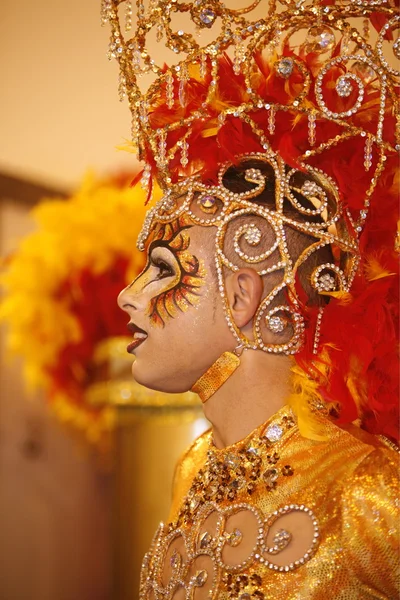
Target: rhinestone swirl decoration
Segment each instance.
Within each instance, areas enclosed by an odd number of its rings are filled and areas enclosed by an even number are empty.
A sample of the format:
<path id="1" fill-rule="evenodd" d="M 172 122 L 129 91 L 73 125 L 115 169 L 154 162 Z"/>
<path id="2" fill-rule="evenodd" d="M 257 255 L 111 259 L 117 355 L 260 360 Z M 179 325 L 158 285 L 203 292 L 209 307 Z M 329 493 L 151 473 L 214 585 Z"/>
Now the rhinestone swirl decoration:
<path id="1" fill-rule="evenodd" d="M 138 240 L 138 249 L 144 250 L 150 232 L 157 223 L 167 223 L 183 216 L 190 224 L 216 228 L 216 265 L 219 291 L 223 300 L 227 322 L 238 342 L 247 348 L 260 349 L 266 352 L 292 354 L 301 347 L 304 327 L 301 311 L 297 310 L 295 281 L 297 269 L 312 256 L 313 252 L 327 245 L 334 244 L 348 256 L 345 269 L 326 263 L 316 267 L 312 276 L 312 285 L 318 293 L 336 290 L 348 290 L 357 267 L 357 242 L 342 226 L 340 237 L 333 232 L 333 226 L 341 216 L 340 206 L 336 200 L 338 192 L 332 180 L 320 171 L 304 165 L 307 175 L 286 167 L 271 149 L 267 157 L 262 153 L 244 156 L 246 160 L 257 160 L 269 170 L 264 176 L 259 169 L 246 169 L 243 177 L 254 185 L 248 192 L 234 193 L 225 186 L 224 177 L 230 166 L 225 164 L 220 171 L 217 186 L 203 185 L 199 180 L 174 186 L 148 213 Z M 249 265 L 256 269 L 262 278 L 274 274 L 278 281 L 261 303 L 254 320 L 254 341 L 247 338 L 236 326 L 231 316 L 225 288 L 225 270 L 234 271 Z M 287 247 L 286 226 L 310 235 L 313 243 L 306 248 L 294 265 Z M 271 208 L 252 202 L 268 184 L 268 177 L 279 191 Z M 293 210 L 287 210 L 287 204 L 307 218 L 316 217 L 315 223 L 293 218 Z M 268 330 L 283 338 L 275 343 L 266 343 L 265 338 Z M 233 255 L 227 251 L 228 239 L 233 241 Z M 327 278 L 328 269 L 334 269 L 334 277 Z M 291 299 L 291 307 L 285 302 L 288 294 Z"/>
<path id="2" fill-rule="evenodd" d="M 397 35 L 400 19 L 392 0 L 348 0 L 323 4 L 309 0 L 256 0 L 238 10 L 233 3 L 216 0 L 181 2 L 174 0 L 101 0 L 101 22 L 112 26 L 108 57 L 116 59 L 120 67 L 119 96 L 128 100 L 132 115 L 132 142 L 145 166 L 141 185 L 151 193 L 153 177 L 158 180 L 166 197 L 150 210 L 137 245 L 143 250 L 153 224 L 167 222 L 184 213 L 192 224 L 216 227 L 216 260 L 219 284 L 229 326 L 240 344 L 270 352 L 296 353 L 302 345 L 305 325 L 295 284 L 298 267 L 324 246 L 332 247 L 335 262 L 319 266 L 310 277 L 314 291 L 325 296 L 350 289 L 360 261 L 359 238 L 367 221 L 372 197 L 389 158 L 400 149 L 400 124 L 397 93 L 400 74 L 393 61 L 400 53 Z M 250 264 L 261 276 L 272 275 L 271 280 L 280 279 L 261 303 L 254 322 L 253 340 L 248 340 L 237 330 L 229 313 L 223 275 Z M 229 165 L 217 158 L 223 146 L 227 155 L 235 131 L 241 131 L 242 151 L 233 151 L 235 164 L 252 156 L 272 166 L 275 191 L 275 212 L 257 202 L 257 196 L 265 190 L 268 177 L 250 164 L 245 178 L 255 186 L 243 193 L 232 193 L 221 180 Z M 351 206 L 339 192 L 337 182 L 321 167 L 333 151 L 337 155 L 347 143 L 357 148 L 365 183 L 359 202 Z M 295 264 L 291 259 L 286 236 L 288 226 L 315 239 Z M 291 137 L 294 125 L 306 124 L 296 147 L 297 154 L 285 163 L 280 146 L 283 131 Z M 274 344 L 265 342 L 267 330 L 277 336 Z M 227 240 L 233 239 L 234 253 L 227 251 Z M 226 100 L 226 87 L 238 90 Z M 308 173 L 299 184 L 299 172 Z M 183 17 L 175 29 L 176 17 Z M 168 208 L 177 199 L 174 209 Z"/>
<path id="3" fill-rule="evenodd" d="M 214 598 L 221 581 L 227 589 L 241 587 L 243 598 L 252 589 L 260 590 L 263 581 L 259 574 L 243 575 L 251 567 L 259 566 L 280 573 L 287 573 L 299 568 L 312 558 L 318 548 L 320 535 L 318 521 L 312 510 L 302 504 L 286 504 L 266 515 L 253 503 L 241 501 L 242 496 L 251 497 L 260 486 L 272 494 L 282 479 L 290 478 L 294 472 L 290 465 L 281 464 L 278 445 L 285 435 L 295 428 L 295 421 L 289 412 L 265 428 L 261 427 L 258 432 L 239 449 L 220 453 L 212 445 L 209 450 L 206 463 L 196 476 L 175 522 L 167 525 L 161 524 L 156 534 L 150 551 L 144 560 L 141 583 L 140 597 L 149 597 L 171 599 L 179 589 L 183 587 L 185 598 L 193 598 L 194 588 L 202 588 L 202 598 Z M 295 530 L 291 531 L 285 519 L 289 515 L 307 523 L 310 531 L 309 540 L 296 539 Z M 288 563 L 279 559 L 280 555 L 293 544 L 297 544 L 296 551 Z M 251 543 L 246 551 L 240 551 L 245 539 L 243 527 L 247 530 L 246 540 L 251 530 Z M 229 594 L 230 599 L 238 596 Z M 248 596 L 260 598 L 265 596 Z"/>

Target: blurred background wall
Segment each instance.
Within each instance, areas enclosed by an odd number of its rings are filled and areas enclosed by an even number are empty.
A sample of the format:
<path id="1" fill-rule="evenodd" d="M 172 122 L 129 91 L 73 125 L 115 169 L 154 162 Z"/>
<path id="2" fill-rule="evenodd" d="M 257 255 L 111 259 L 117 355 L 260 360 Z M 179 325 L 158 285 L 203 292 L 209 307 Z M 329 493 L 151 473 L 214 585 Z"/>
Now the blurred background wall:
<path id="1" fill-rule="evenodd" d="M 6 326 L 0 325 L 0 600 L 136 600 L 140 561 L 159 520 L 165 517 L 170 498 L 172 473 L 177 458 L 187 444 L 207 426 L 195 406 L 188 410 L 139 408 L 137 413 L 127 405 L 120 409 L 113 455 L 101 461 L 94 449 L 78 440 L 55 419 L 43 393 L 28 393 L 23 379 L 21 362 L 8 356 L 5 349 Z M 0 24 L 0 71 L 2 83 L 0 102 L 0 256 L 3 268 L 24 236 L 35 229 L 28 211 L 44 197 L 68 196 L 77 186 L 88 168 L 101 177 L 137 168 L 134 155 L 115 150 L 131 134 L 128 104 L 119 102 L 117 90 L 117 64 L 106 59 L 109 31 L 99 25 L 100 0 L 20 0 L 2 5 Z"/>
<path id="2" fill-rule="evenodd" d="M 110 508 L 112 504 L 112 473 L 99 465 L 93 451 L 79 444 L 55 419 L 49 410 L 42 393 L 28 394 L 22 377 L 20 361 L 7 357 L 4 346 L 4 326 L 0 341 L 0 532 L 0 599 L 5 600 L 103 600 L 112 598 L 112 520 Z M 28 213 L 31 202 L 2 195 L 0 207 L 0 249 L 2 257 L 7 256 L 14 250 L 20 237 L 32 230 L 33 226 Z M 44 188 L 25 184 L 17 187 L 33 202 L 36 195 L 42 195 Z M 3 178 L 3 185 L 10 186 L 10 181 Z"/>
<path id="3" fill-rule="evenodd" d="M 0 23 L 0 69 L 2 84 L 0 103 L 0 248 L 2 258 L 14 250 L 20 238 L 34 228 L 27 211 L 41 197 L 72 190 L 89 166 L 102 174 L 133 165 L 134 156 L 115 151 L 115 147 L 129 134 L 129 112 L 127 106 L 119 103 L 117 93 L 117 67 L 106 60 L 108 31 L 100 27 L 99 0 L 37 0 L 21 0 L 2 4 Z M 112 598 L 112 474 L 99 465 L 91 452 L 81 446 L 55 421 L 40 394 L 27 397 L 19 362 L 5 357 L 3 333 L 1 340 L 0 381 L 0 599 L 5 600 L 100 600 Z"/>

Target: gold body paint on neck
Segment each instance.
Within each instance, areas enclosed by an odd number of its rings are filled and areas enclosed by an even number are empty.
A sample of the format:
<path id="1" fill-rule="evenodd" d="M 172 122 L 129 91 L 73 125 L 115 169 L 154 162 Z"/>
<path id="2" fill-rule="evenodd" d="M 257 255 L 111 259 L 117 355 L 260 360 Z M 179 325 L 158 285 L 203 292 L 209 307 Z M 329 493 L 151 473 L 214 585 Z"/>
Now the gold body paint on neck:
<path id="1" fill-rule="evenodd" d="M 205 403 L 227 380 L 240 365 L 240 358 L 232 352 L 227 351 L 222 354 L 200 378 L 195 383 L 191 389 L 191 391 L 198 394 L 202 402 Z"/>

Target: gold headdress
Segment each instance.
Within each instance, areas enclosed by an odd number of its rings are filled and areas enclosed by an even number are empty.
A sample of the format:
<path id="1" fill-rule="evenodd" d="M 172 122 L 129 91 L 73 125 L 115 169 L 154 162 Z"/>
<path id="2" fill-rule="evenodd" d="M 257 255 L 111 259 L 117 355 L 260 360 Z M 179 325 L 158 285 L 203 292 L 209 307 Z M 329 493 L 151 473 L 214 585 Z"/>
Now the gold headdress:
<path id="1" fill-rule="evenodd" d="M 132 113 L 132 138 L 145 165 L 141 184 L 151 187 L 151 178 L 156 177 L 167 195 L 148 214 L 138 245 L 143 248 L 151 225 L 171 221 L 183 213 L 196 224 L 217 227 L 216 252 L 220 289 L 225 302 L 223 269 L 237 270 L 243 263 L 255 265 L 261 275 L 283 270 L 283 279 L 264 299 L 255 318 L 254 342 L 244 339 L 226 312 L 229 325 L 241 344 L 271 352 L 297 353 L 303 348 L 299 361 L 315 355 L 321 345 L 334 347 L 341 324 L 323 326 L 327 313 L 345 322 L 339 310 L 346 304 L 348 312 L 368 336 L 355 300 L 363 298 L 366 288 L 377 290 L 373 300 L 383 302 L 383 291 L 374 283 L 392 270 L 396 215 L 394 186 L 400 126 L 397 98 L 399 71 L 392 65 L 400 56 L 399 39 L 392 41 L 400 19 L 392 0 L 255 0 L 249 7 L 233 8 L 217 0 L 182 2 L 175 0 L 138 0 L 135 9 L 128 0 L 102 0 L 102 21 L 110 23 L 112 31 L 108 55 L 117 59 L 120 66 L 119 98 L 127 97 Z M 309 281 L 316 291 L 337 300 L 324 309 L 320 306 L 309 307 L 296 281 L 298 267 L 323 246 L 332 247 L 332 260 L 316 266 Z M 286 227 L 305 233 L 313 240 L 296 262 L 292 260 L 287 249 Z M 232 165 L 244 165 L 243 178 L 248 185 L 244 192 L 236 192 L 226 184 L 226 175 Z M 294 334 L 282 344 L 266 344 L 263 339 L 263 326 L 279 335 L 289 321 Z M 225 233 L 237 217 L 238 229 L 233 233 L 235 261 L 225 250 Z M 275 196 L 273 207 L 257 202 L 266 185 L 272 183 Z M 266 249 L 262 222 L 266 223 L 275 241 Z M 352 410 L 364 399 L 348 387 Z M 379 249 L 377 272 L 370 268 L 375 250 Z M 345 361 L 338 368 L 345 380 Z"/>

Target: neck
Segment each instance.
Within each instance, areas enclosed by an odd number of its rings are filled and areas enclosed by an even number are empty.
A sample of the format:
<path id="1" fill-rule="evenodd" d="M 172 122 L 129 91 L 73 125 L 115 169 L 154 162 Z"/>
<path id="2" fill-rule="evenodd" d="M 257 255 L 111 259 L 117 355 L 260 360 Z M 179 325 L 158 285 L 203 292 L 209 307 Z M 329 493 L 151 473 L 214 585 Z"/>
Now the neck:
<path id="1" fill-rule="evenodd" d="M 203 406 L 205 417 L 212 423 L 214 443 L 219 449 L 235 443 L 245 437 L 285 405 L 291 389 L 290 380 L 290 369 L 292 365 L 292 359 L 286 356 L 269 355 L 261 351 L 245 350 L 240 358 L 240 365 L 215 393 L 207 400 Z"/>

